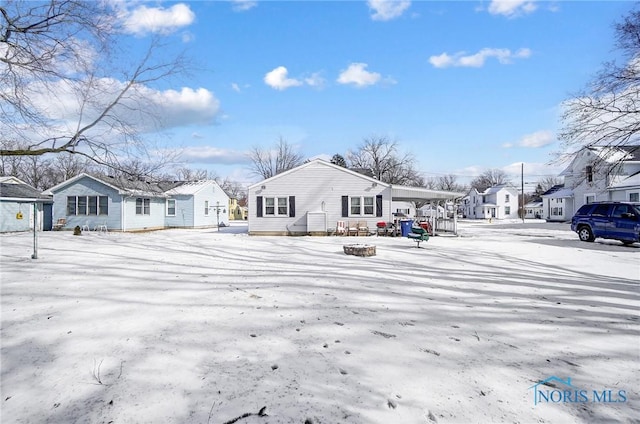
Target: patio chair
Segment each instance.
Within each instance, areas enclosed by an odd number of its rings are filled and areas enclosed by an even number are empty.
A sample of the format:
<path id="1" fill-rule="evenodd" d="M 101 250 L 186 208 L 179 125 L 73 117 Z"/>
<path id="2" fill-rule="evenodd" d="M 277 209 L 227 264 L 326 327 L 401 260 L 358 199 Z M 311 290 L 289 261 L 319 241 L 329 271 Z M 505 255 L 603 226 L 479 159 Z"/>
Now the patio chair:
<path id="1" fill-rule="evenodd" d="M 358 234 L 358 222 L 356 221 L 349 221 L 349 224 L 347 230 L 347 235 L 349 236 L 354 235 L 352 236 L 357 236 Z"/>
<path id="2" fill-rule="evenodd" d="M 336 235 L 338 235 L 345 236 L 347 233 L 347 229 L 345 221 L 337 221 L 336 231 Z"/>
<path id="3" fill-rule="evenodd" d="M 63 229 L 66 225 L 66 218 L 59 218 L 55 224 L 53 226 L 53 230 L 58 231 Z"/>
<path id="4" fill-rule="evenodd" d="M 89 232 L 90 230 L 89 224 L 88 221 L 84 221 L 86 222 L 81 226 L 81 230 L 82 232 L 86 231 Z"/>
<path id="5" fill-rule="evenodd" d="M 369 230 L 368 225 L 366 221 L 359 221 L 357 225 L 358 231 L 358 235 L 365 236 L 369 235 Z"/>

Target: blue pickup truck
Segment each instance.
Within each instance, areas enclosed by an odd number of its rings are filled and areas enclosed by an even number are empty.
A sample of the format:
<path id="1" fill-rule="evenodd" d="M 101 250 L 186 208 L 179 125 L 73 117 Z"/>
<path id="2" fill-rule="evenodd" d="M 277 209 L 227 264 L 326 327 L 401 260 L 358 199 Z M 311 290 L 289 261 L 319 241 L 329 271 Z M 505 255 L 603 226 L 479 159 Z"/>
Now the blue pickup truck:
<path id="1" fill-rule="evenodd" d="M 583 205 L 576 213 L 573 217 L 571 223 L 571 230 L 576 232 L 582 241 L 591 242 L 596 238 L 602 238 L 618 240 L 625 244 L 630 244 L 636 242 L 640 242 L 640 210 L 637 205 L 629 203 L 619 202 L 596 202 Z"/>

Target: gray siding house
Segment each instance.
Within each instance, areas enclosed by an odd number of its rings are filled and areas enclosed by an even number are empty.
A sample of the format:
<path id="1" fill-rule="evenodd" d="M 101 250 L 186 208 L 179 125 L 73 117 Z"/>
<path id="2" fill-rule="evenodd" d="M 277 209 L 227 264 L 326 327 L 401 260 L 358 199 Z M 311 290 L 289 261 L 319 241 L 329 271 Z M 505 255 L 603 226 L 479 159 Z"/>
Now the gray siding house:
<path id="1" fill-rule="evenodd" d="M 226 206 L 228 199 L 226 195 L 214 181 L 186 182 L 152 182 L 133 179 L 93 176 L 86 174 L 80 174 L 48 190 L 53 196 L 54 205 L 53 212 L 54 221 L 65 217 L 67 222 L 66 228 L 73 228 L 77 226 L 93 229 L 105 227 L 109 230 L 126 231 L 137 231 L 181 227 L 187 228 L 215 226 L 217 221 L 208 217 L 204 210 L 205 206 L 210 210 L 217 200 Z"/>
<path id="2" fill-rule="evenodd" d="M 417 200 L 424 201 L 452 199 L 464 195 L 459 193 L 434 191 L 420 188 L 391 185 L 351 170 L 320 159 L 316 159 L 252 185 L 248 189 L 249 208 L 248 229 L 250 235 L 323 235 L 339 232 L 339 223 L 348 225 L 358 223 L 367 228 L 364 233 L 375 233 L 377 222 L 394 222 L 392 202 Z"/>
<path id="3" fill-rule="evenodd" d="M 35 222 L 36 230 L 51 230 L 52 226 L 52 206 L 53 200 L 48 196 L 42 194 L 42 192 L 15 177 L 9 176 L 0 177 L 0 232 L 8 232 L 33 230 Z"/>

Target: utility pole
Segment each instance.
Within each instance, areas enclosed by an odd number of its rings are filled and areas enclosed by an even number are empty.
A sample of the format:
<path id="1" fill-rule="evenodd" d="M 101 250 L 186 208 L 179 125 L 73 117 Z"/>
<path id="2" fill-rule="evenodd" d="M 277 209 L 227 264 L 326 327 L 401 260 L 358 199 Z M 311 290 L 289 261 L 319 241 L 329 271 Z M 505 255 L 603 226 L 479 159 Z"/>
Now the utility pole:
<path id="1" fill-rule="evenodd" d="M 32 259 L 38 259 L 38 240 L 37 235 L 38 217 L 38 213 L 37 202 L 34 202 L 33 207 L 34 218 L 33 223 L 33 250 Z"/>
<path id="2" fill-rule="evenodd" d="M 525 198 L 524 187 L 524 163 L 525 162 L 521 163 L 521 199 L 522 197 L 521 204 L 521 213 L 522 221 L 524 224 L 525 220 L 525 211 L 524 202 Z"/>

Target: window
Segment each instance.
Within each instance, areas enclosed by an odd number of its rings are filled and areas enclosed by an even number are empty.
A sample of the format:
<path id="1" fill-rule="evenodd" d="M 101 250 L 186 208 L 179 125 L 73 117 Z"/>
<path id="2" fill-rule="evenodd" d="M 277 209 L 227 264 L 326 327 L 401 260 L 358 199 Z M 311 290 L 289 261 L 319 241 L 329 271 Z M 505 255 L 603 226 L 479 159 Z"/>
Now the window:
<path id="1" fill-rule="evenodd" d="M 98 209 L 98 214 L 101 215 L 108 215 L 108 197 L 106 196 L 99 196 Z"/>
<path id="2" fill-rule="evenodd" d="M 586 181 L 589 183 L 593 182 L 593 167 L 590 165 L 589 165 L 585 167 Z"/>
<path id="3" fill-rule="evenodd" d="M 67 198 L 67 215 L 75 215 L 77 214 L 76 203 L 76 199 L 78 199 L 74 196 L 70 196 L 68 197 Z"/>
<path id="4" fill-rule="evenodd" d="M 616 205 L 613 210 L 612 217 L 617 218 L 622 218 L 624 213 L 625 214 L 632 213 L 632 211 L 629 207 L 628 205 Z"/>
<path id="5" fill-rule="evenodd" d="M 505 213 L 506 215 L 510 215 L 511 214 L 510 207 L 511 206 L 505 206 Z M 508 195 L 507 196 L 508 198 Z"/>
<path id="6" fill-rule="evenodd" d="M 288 215 L 288 204 L 286 196 L 285 198 L 279 198 L 277 199 L 278 203 L 278 215 Z"/>
<path id="7" fill-rule="evenodd" d="M 607 216 L 610 205 L 605 204 L 601 204 L 596 207 L 592 213 L 592 215 L 605 216 Z"/>
<path id="8" fill-rule="evenodd" d="M 636 192 L 637 193 L 629 193 L 629 201 L 632 202 L 640 202 L 640 193 Z"/>
<path id="9" fill-rule="evenodd" d="M 510 196 L 509 194 L 505 194 L 505 201 L 506 203 L 510 202 Z"/>
<path id="10" fill-rule="evenodd" d="M 79 196 L 77 202 L 77 214 L 80 215 L 87 215 L 87 197 L 85 196 Z"/>
<path id="11" fill-rule="evenodd" d="M 88 214 L 91 215 L 97 215 L 97 213 L 98 207 L 97 209 L 98 198 L 95 196 L 89 196 L 88 199 Z"/>
<path id="12" fill-rule="evenodd" d="M 289 216 L 289 197 L 264 197 L 264 216 Z"/>
<path id="13" fill-rule="evenodd" d="M 67 215 L 108 215 L 108 196 L 67 196 Z"/>
<path id="14" fill-rule="evenodd" d="M 175 199 L 167 199 L 166 208 L 166 215 L 169 216 L 175 216 L 176 208 L 176 203 Z"/>
<path id="15" fill-rule="evenodd" d="M 595 195 L 586 195 L 585 198 L 585 203 L 588 204 L 593 203 L 595 200 Z"/>
<path id="16" fill-rule="evenodd" d="M 148 198 L 137 198 L 136 201 L 136 215 L 150 215 L 150 199 Z"/>
<path id="17" fill-rule="evenodd" d="M 364 214 L 367 215 L 374 215 L 374 198 L 372 197 L 364 197 Z"/>
<path id="18" fill-rule="evenodd" d="M 205 201 L 204 206 L 204 215 L 207 216 L 209 215 L 209 201 L 207 201 L 209 200 Z"/>
<path id="19" fill-rule="evenodd" d="M 366 215 L 373 216 L 375 213 L 375 198 L 371 196 L 353 196 L 349 198 L 350 201 L 349 216 L 361 216 Z"/>
<path id="20" fill-rule="evenodd" d="M 359 197 L 351 197 L 350 215 L 360 215 L 361 213 L 361 198 Z"/>

